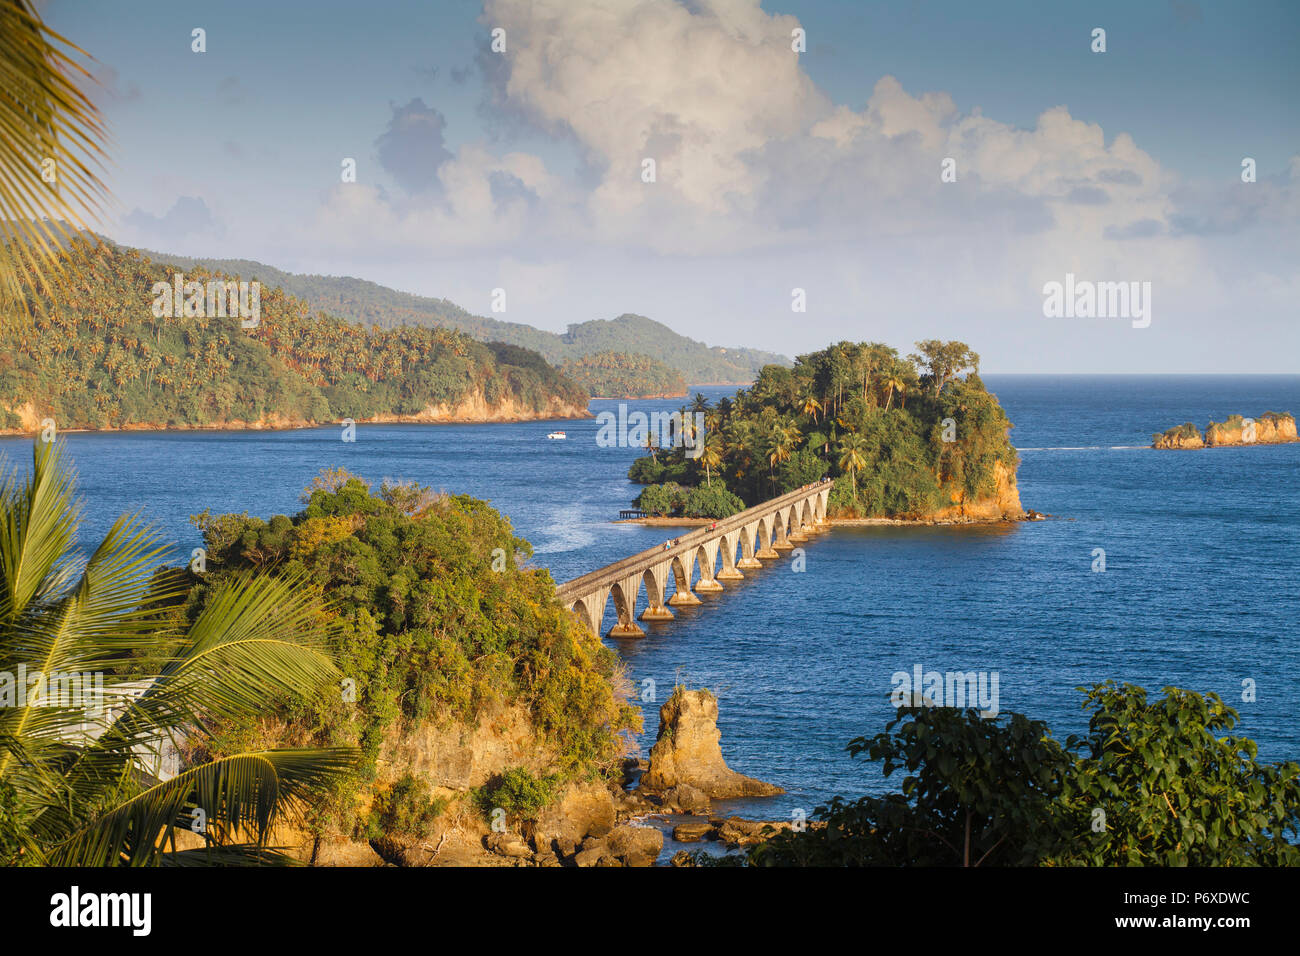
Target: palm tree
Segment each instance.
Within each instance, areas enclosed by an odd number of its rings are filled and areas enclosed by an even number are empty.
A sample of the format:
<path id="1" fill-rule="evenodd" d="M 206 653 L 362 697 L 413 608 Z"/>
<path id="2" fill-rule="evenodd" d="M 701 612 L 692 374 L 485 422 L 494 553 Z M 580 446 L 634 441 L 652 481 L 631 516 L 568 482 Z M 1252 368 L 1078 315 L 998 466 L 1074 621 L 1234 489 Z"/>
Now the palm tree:
<path id="1" fill-rule="evenodd" d="M 822 405 L 817 399 L 814 391 L 810 387 L 802 394 L 800 407 L 803 413 L 807 415 L 811 415 L 815 425 L 817 421 L 816 413 L 822 409 Z"/>
<path id="2" fill-rule="evenodd" d="M 766 437 L 764 450 L 769 462 L 769 475 L 773 494 L 775 494 L 775 484 L 774 469 L 776 464 L 789 460 L 792 452 L 800 437 L 800 433 L 792 423 L 782 423 L 778 422 L 772 426 Z"/>
<path id="3" fill-rule="evenodd" d="M 851 477 L 854 500 L 857 501 L 856 480 L 856 473 L 866 466 L 865 454 L 866 442 L 860 434 L 850 433 L 841 439 L 838 446 L 840 454 L 838 464 L 841 471 L 847 471 Z"/>
<path id="4" fill-rule="evenodd" d="M 708 412 L 711 406 L 708 399 L 701 393 L 696 393 L 693 398 L 690 408 L 691 412 L 695 413 Z"/>
<path id="5" fill-rule="evenodd" d="M 50 289 L 50 278 L 59 271 L 58 248 L 74 234 L 88 229 L 82 213 L 93 219 L 106 190 L 90 166 L 102 167 L 104 132 L 98 111 L 78 85 L 93 81 L 90 72 L 79 62 L 86 52 L 46 27 L 31 0 L 9 0 L 0 4 L 0 116 L 4 131 L 0 138 L 0 304 L 27 307 L 27 290 Z"/>
<path id="6" fill-rule="evenodd" d="M 0 706 L 0 858 L 0 862 L 92 866 L 200 862 L 245 862 L 283 860 L 267 846 L 273 828 L 318 801 L 357 764 L 355 748 L 259 750 L 201 760 L 169 777 L 159 768 L 166 744 L 202 747 L 206 727 L 269 715 L 268 701 L 316 695 L 339 674 L 321 647 L 334 633 L 318 597 L 293 581 L 247 574 L 216 590 L 191 622 L 184 611 L 188 587 L 179 572 L 150 574 L 165 552 L 155 533 L 132 516 L 120 517 L 88 558 L 74 551 L 80 511 L 73 499 L 73 479 L 54 444 L 37 442 L 31 476 L 21 485 L 13 473 L 0 480 L 0 696 L 15 689 L 2 678 L 24 671 L 46 675 L 49 688 Z M 176 834 L 191 827 L 202 810 L 204 850 L 178 850 Z M 103 698 L 69 682 L 56 687 L 52 677 L 90 674 L 102 680 Z"/>
<path id="7" fill-rule="evenodd" d="M 711 488 L 711 470 L 720 466 L 722 461 L 721 444 L 715 435 L 711 433 L 706 436 L 698 462 L 706 469 L 706 485 Z"/>
<path id="8" fill-rule="evenodd" d="M 907 387 L 903 380 L 901 370 L 896 363 L 890 366 L 885 374 L 884 384 L 887 389 L 887 399 L 884 411 L 888 411 L 892 402 L 892 398 L 895 391 L 902 392 Z"/>

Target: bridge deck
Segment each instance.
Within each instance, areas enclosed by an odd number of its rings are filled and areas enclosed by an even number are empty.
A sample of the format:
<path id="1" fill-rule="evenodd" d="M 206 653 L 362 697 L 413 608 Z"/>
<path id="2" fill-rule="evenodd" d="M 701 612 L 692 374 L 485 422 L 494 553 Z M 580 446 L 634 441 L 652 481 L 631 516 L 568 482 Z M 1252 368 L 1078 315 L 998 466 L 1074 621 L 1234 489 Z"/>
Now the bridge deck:
<path id="1" fill-rule="evenodd" d="M 624 579 L 678 555 L 687 553 L 694 547 L 758 520 L 787 506 L 806 499 L 823 485 L 813 484 L 774 498 L 724 519 L 719 519 L 714 527 L 706 525 L 679 536 L 675 545 L 665 551 L 662 545 L 650 548 L 557 586 L 557 596 L 565 605 L 592 591 Z"/>

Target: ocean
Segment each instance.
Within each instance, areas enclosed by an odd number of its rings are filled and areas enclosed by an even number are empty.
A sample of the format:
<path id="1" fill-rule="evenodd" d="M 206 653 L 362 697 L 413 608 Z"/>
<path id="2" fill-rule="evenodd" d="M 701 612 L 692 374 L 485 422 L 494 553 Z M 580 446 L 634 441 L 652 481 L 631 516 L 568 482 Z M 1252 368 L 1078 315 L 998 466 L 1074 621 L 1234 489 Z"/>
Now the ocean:
<path id="1" fill-rule="evenodd" d="M 1021 501 L 1050 520 L 983 527 L 840 527 L 804 544 L 805 571 L 796 572 L 789 554 L 662 624 L 648 624 L 645 639 L 614 641 L 638 690 L 653 680 L 655 702 L 644 704 L 643 753 L 655 739 L 658 706 L 677 682 L 709 687 L 719 696 L 723 754 L 733 769 L 785 787 L 785 796 L 724 804 L 721 809 L 763 819 L 788 819 L 839 794 L 852 797 L 897 785 L 844 751 L 849 739 L 882 731 L 891 717 L 891 675 L 915 670 L 997 672 L 1000 708 L 1047 721 L 1058 738 L 1087 731 L 1079 686 L 1110 679 L 1141 684 L 1154 694 L 1167 684 L 1219 694 L 1242 714 L 1237 732 L 1256 739 L 1262 760 L 1300 759 L 1300 643 L 1296 639 L 1300 561 L 1300 444 L 1182 451 L 1151 451 L 1151 434 L 1178 423 L 1300 409 L 1300 376 L 984 376 L 1015 425 Z M 359 425 L 354 444 L 341 441 L 341 427 L 278 432 L 135 432 L 64 435 L 86 510 L 81 543 L 97 540 L 121 512 L 139 512 L 176 543 L 176 564 L 201 542 L 188 516 L 204 510 L 270 515 L 298 511 L 300 492 L 322 468 L 343 466 L 374 481 L 397 477 L 489 500 L 535 548 L 533 560 L 562 582 L 676 535 L 675 529 L 611 523 L 639 490 L 625 476 L 639 449 L 597 447 L 595 420 L 481 425 Z M 23 469 L 30 467 L 30 440 L 2 439 L 0 454 Z M 627 402 L 644 411 L 678 408 L 684 400 Z M 559 427 L 568 440 L 548 441 L 545 433 Z M 1243 701 L 1244 682 L 1254 682 L 1254 700 Z M 1105 571 L 1095 571 L 1097 549 L 1104 549 Z M 712 400 L 735 390 L 703 388 Z M 618 402 L 599 401 L 591 410 L 615 409 Z"/>

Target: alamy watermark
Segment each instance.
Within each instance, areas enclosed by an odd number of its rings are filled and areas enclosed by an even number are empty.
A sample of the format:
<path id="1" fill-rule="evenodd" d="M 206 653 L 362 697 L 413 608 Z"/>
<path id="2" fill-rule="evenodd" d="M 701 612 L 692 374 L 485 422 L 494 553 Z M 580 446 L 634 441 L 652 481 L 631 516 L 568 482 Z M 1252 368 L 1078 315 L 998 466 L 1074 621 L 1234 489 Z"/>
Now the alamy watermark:
<path id="1" fill-rule="evenodd" d="M 688 413 L 655 411 L 648 414 L 641 411 L 628 412 L 627 403 L 619 403 L 617 414 L 612 411 L 602 411 L 597 415 L 598 429 L 596 443 L 598 447 L 624 447 L 643 448 L 656 442 L 659 448 L 684 447 L 686 458 L 697 459 L 703 453 L 705 433 L 705 416 L 703 412 Z"/>
<path id="2" fill-rule="evenodd" d="M 907 706 L 930 706 L 960 708 L 978 707 L 982 718 L 996 718 L 999 712 L 999 673 L 982 671 L 954 672 L 925 671 L 921 664 L 915 664 L 912 672 L 898 671 L 891 676 L 892 690 L 890 696 L 890 704 L 896 708 Z"/>
<path id="3" fill-rule="evenodd" d="M 151 290 L 154 297 L 151 309 L 155 318 L 172 317 L 240 317 L 242 328 L 249 329 L 260 326 L 260 283 L 217 279 L 208 279 L 206 283 L 193 280 L 186 282 L 182 273 L 174 273 L 170 284 L 163 281 L 154 283 Z"/>
<path id="4" fill-rule="evenodd" d="M 1050 281 L 1043 285 L 1043 315 L 1050 318 L 1129 318 L 1133 328 L 1147 328 L 1151 323 L 1151 281 L 1097 282 L 1076 279 L 1074 273 L 1067 273 L 1064 282 Z"/>
<path id="5" fill-rule="evenodd" d="M 72 673 L 56 671 L 47 674 L 41 671 L 28 672 L 26 664 L 19 664 L 16 674 L 10 671 L 0 671 L 0 707 L 42 707 L 80 709 L 93 717 L 104 713 L 104 676 L 102 672 L 76 672 Z"/>

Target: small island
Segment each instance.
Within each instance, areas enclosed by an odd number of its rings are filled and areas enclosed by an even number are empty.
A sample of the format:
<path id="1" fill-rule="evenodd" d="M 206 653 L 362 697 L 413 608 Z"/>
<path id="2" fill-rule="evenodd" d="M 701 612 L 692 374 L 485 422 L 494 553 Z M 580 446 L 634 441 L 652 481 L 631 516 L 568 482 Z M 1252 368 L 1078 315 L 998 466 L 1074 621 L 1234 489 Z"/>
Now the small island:
<path id="1" fill-rule="evenodd" d="M 828 516 L 834 521 L 868 523 L 974 523 L 1033 519 L 1022 507 L 1016 483 L 1017 454 L 1008 437 L 1012 424 L 978 375 L 979 355 L 960 341 L 923 340 L 908 357 L 882 343 L 845 341 L 797 358 L 793 368 L 766 365 L 753 385 L 713 404 L 700 394 L 679 413 L 683 436 L 638 435 L 647 453 L 633 462 L 627 477 L 644 487 L 633 503 L 647 521 L 721 519 L 789 491 L 830 478 Z"/>
<path id="2" fill-rule="evenodd" d="M 1290 413 L 1265 412 L 1253 420 L 1238 414 L 1231 415 L 1225 422 L 1210 422 L 1203 433 L 1190 421 L 1161 433 L 1153 434 L 1151 447 L 1157 449 L 1187 449 L 1222 446 L 1289 443 L 1298 441 L 1295 417 Z"/>

